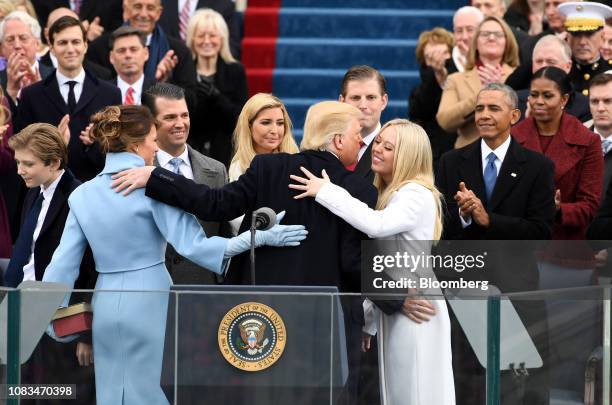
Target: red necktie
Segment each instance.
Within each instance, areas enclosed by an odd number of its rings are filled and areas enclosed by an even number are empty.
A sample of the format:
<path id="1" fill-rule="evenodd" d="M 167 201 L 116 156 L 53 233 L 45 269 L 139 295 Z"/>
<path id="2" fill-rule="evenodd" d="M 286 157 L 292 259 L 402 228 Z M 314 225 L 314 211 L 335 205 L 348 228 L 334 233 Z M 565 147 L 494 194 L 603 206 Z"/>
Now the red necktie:
<path id="1" fill-rule="evenodd" d="M 127 105 L 133 105 L 135 104 L 134 95 L 135 90 L 131 87 L 129 87 L 126 94 L 124 104 Z"/>
<path id="2" fill-rule="evenodd" d="M 180 36 L 183 41 L 186 39 L 187 27 L 189 21 L 191 8 L 190 5 L 190 0 L 186 0 L 181 11 L 179 18 L 179 30 Z"/>

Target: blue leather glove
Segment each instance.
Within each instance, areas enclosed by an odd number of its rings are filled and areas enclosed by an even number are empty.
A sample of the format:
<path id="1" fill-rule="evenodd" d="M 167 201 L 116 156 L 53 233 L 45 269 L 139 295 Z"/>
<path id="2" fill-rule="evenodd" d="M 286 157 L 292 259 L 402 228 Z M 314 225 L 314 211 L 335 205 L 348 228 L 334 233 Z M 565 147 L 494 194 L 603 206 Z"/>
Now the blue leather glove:
<path id="1" fill-rule="evenodd" d="M 298 246 L 301 241 L 305 239 L 308 232 L 303 225 L 278 225 L 285 215 L 285 210 L 277 215 L 277 223 L 270 229 L 266 231 L 257 230 L 255 234 L 255 247 L 259 247 L 264 245 L 281 247 L 288 246 Z M 246 231 L 241 234 L 233 238 L 229 239 L 224 255 L 226 258 L 231 257 L 249 250 L 250 246 L 250 231 Z"/>

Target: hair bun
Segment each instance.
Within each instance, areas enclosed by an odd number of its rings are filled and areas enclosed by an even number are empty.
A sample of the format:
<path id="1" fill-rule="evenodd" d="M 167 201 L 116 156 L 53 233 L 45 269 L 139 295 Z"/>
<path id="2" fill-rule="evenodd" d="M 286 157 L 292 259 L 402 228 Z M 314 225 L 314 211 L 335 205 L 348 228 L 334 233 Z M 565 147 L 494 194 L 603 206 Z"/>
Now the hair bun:
<path id="1" fill-rule="evenodd" d="M 92 137 L 99 142 L 104 151 L 108 151 L 109 145 L 120 137 L 121 129 L 121 122 L 120 118 L 121 114 L 121 109 L 117 106 L 109 106 L 94 114 L 91 118 L 93 125 L 91 132 Z"/>

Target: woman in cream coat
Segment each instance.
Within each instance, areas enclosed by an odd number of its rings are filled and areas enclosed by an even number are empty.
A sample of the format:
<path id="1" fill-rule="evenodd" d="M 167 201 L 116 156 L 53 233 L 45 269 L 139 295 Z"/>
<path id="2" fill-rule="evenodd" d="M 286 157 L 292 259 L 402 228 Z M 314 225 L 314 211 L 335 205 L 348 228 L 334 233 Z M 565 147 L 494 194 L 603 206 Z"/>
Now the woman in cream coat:
<path id="1" fill-rule="evenodd" d="M 436 117 L 439 125 L 446 131 L 451 133 L 457 131 L 458 136 L 454 148 L 459 148 L 471 143 L 479 137 L 474 120 L 474 112 L 476 104 L 476 99 L 480 89 L 490 83 L 503 83 L 519 64 L 518 48 L 515 38 L 507 24 L 498 17 L 491 16 L 485 18 L 480 24 L 473 38 L 465 71 L 451 74 L 448 78 L 444 87 L 441 100 Z"/>
<path id="2" fill-rule="evenodd" d="M 60 244 L 44 274 L 43 281 L 64 283 L 72 287 L 79 273 L 79 265 L 87 244 L 92 248 L 98 274 L 93 301 L 93 339 L 97 405 L 164 405 L 168 403 L 160 384 L 169 289 L 173 283 L 165 267 L 166 240 L 171 242 L 178 252 L 202 267 L 221 274 L 228 258 L 247 250 L 250 246 L 248 233 L 229 239 L 214 237 L 207 238 L 194 216 L 146 197 L 143 189 L 126 196 L 116 193 L 111 187 L 112 175 L 122 170 L 152 164 L 157 149 L 154 119 L 146 106 L 110 106 L 93 116 L 92 135 L 106 153 L 106 167 L 93 179 L 83 184 L 72 193 L 69 199 L 70 210 Z M 256 234 L 256 245 L 295 246 L 305 237 L 303 227 L 277 225 L 270 230 Z M 51 326 L 47 331 L 52 337 L 57 338 Z"/>
<path id="3" fill-rule="evenodd" d="M 374 238 L 395 240 L 403 245 L 408 241 L 416 241 L 415 245 L 429 245 L 440 238 L 442 230 L 442 211 L 440 194 L 434 186 L 431 147 L 426 133 L 421 127 L 406 120 L 396 119 L 387 123 L 374 140 L 372 151 L 372 169 L 375 173 L 375 185 L 380 193 L 375 211 L 353 197 L 344 189 L 331 183 L 324 171 L 320 179 L 303 168 L 307 178 L 291 176 L 298 184 L 291 184 L 290 188 L 305 191 L 294 198 L 311 197 L 354 227 Z M 383 314 L 371 301 L 366 301 L 366 326 L 363 331 L 372 334 L 378 332 L 381 385 L 381 398 L 384 405 L 420 405 L 424 404 L 453 405 L 455 401 L 450 334 L 450 324 L 447 307 L 443 298 L 430 300 L 406 298 L 402 311 L 391 315 Z M 418 276 L 434 279 L 434 275 L 426 269 L 418 269 Z M 441 291 L 428 290 L 427 294 L 441 296 Z M 364 349 L 369 346 L 369 337 L 364 335 Z"/>

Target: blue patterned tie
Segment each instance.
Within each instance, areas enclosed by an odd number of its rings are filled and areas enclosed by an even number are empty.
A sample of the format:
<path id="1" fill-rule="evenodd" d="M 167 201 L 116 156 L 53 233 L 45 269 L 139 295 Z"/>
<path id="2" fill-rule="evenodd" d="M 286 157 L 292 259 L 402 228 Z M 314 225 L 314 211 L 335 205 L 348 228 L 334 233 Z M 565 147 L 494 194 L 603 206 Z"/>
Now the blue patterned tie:
<path id="1" fill-rule="evenodd" d="M 177 174 L 181 174 L 180 170 L 180 166 L 183 161 L 181 158 L 175 157 L 176 158 L 172 158 L 169 162 L 171 166 L 172 164 L 173 170 L 173 172 Z"/>
<path id="2" fill-rule="evenodd" d="M 29 261 L 32 251 L 33 236 L 38 220 L 44 198 L 42 193 L 40 193 L 25 219 L 16 242 L 10 262 L 6 271 L 5 281 L 7 286 L 15 288 L 20 284 L 23 279 L 23 268 Z"/>
<path id="3" fill-rule="evenodd" d="M 484 172 L 484 180 L 486 192 L 487 201 L 489 204 L 496 183 L 497 173 L 497 169 L 495 165 L 495 162 L 497 158 L 495 154 L 492 151 L 487 157 L 487 163 Z"/>
<path id="4" fill-rule="evenodd" d="M 601 144 L 604 157 L 612 148 L 612 140 L 608 139 L 603 139 Z"/>

